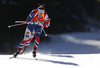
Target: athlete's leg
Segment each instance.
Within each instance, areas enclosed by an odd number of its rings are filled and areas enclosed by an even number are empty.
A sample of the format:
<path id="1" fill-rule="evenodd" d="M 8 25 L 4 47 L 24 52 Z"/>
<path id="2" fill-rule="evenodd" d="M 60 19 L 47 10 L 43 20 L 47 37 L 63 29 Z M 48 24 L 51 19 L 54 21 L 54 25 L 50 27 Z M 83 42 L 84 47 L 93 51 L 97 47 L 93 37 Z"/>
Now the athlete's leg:
<path id="1" fill-rule="evenodd" d="M 21 51 L 22 51 L 24 47 L 28 47 L 30 43 L 30 42 L 33 38 L 34 36 L 34 32 L 33 34 L 32 30 L 27 27 L 25 33 L 24 38 L 21 42 L 17 51 L 14 55 L 15 58 L 20 52 Z"/>
<path id="2" fill-rule="evenodd" d="M 18 51 L 19 53 L 24 47 L 28 47 L 30 43 L 34 36 L 31 32 L 30 29 L 26 28 L 26 29 L 25 33 L 24 38 L 21 42 L 19 46 Z"/>
<path id="3" fill-rule="evenodd" d="M 40 41 L 40 37 L 42 32 L 42 27 L 40 26 L 36 28 L 35 33 L 35 39 L 33 52 L 33 57 L 36 57 L 36 52 Z"/>

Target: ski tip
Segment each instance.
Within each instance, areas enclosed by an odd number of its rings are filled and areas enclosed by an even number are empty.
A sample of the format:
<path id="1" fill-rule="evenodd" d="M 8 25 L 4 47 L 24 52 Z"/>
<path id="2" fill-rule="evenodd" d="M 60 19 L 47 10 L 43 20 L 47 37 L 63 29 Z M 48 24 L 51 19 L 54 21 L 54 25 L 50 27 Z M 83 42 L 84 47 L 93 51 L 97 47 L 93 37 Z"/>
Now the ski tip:
<path id="1" fill-rule="evenodd" d="M 13 57 L 8 58 L 11 59 L 15 57 Z"/>

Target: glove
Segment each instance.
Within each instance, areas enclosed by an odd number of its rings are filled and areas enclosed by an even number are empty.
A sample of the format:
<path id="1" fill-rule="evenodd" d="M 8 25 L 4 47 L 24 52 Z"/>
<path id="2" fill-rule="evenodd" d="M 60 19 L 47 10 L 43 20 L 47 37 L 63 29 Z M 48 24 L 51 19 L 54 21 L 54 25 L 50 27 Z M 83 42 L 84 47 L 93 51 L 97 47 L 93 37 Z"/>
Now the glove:
<path id="1" fill-rule="evenodd" d="M 46 26 L 48 23 L 49 25 L 50 19 L 51 18 L 47 18 L 49 19 L 45 21 Z"/>

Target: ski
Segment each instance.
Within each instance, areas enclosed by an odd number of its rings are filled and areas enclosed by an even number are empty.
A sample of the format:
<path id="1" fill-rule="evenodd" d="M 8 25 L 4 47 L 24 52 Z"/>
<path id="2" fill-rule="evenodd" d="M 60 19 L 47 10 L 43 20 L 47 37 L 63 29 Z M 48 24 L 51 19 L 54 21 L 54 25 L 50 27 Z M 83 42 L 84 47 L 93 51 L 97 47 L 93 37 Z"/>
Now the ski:
<path id="1" fill-rule="evenodd" d="M 14 57 L 10 57 L 9 59 L 16 58 Z"/>
<path id="2" fill-rule="evenodd" d="M 18 57 L 14 58 L 16 57 L 11 57 L 8 59 L 14 59 L 12 58 L 19 59 L 29 59 L 31 58 L 26 58 Z M 32 60 L 39 60 L 37 58 L 33 58 Z"/>

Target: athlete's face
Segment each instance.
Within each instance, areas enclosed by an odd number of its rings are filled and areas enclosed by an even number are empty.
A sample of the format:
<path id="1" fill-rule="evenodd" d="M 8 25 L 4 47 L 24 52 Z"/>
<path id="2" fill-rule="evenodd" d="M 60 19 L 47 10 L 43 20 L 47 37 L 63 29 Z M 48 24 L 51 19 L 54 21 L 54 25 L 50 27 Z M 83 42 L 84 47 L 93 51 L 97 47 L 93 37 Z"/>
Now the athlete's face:
<path id="1" fill-rule="evenodd" d="M 40 9 L 38 9 L 38 15 L 39 17 L 43 17 L 44 13 L 44 10 Z"/>

